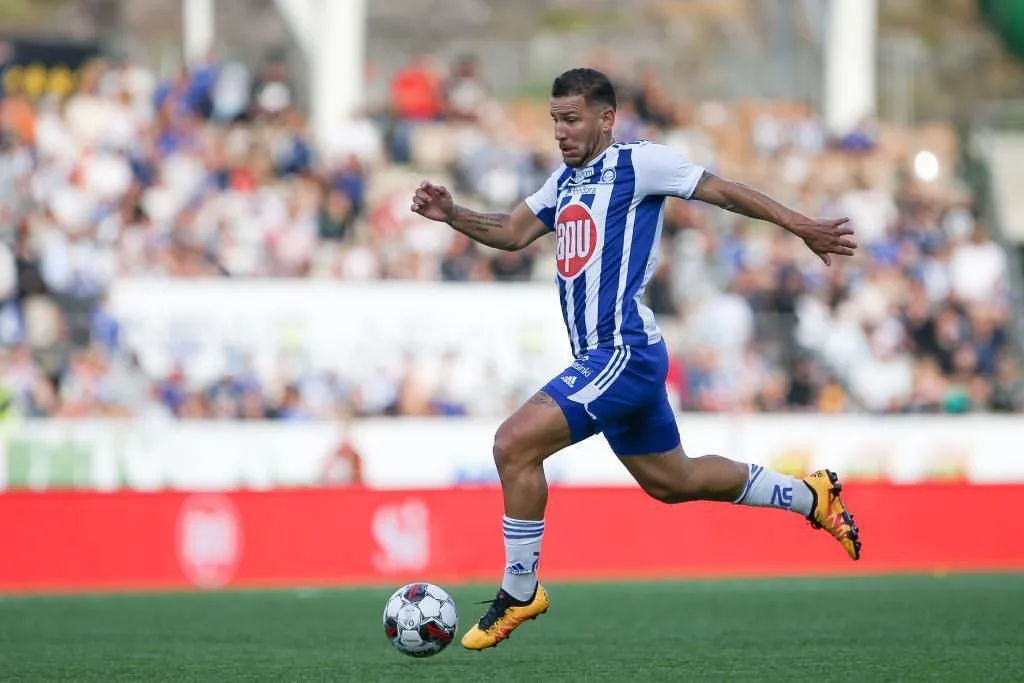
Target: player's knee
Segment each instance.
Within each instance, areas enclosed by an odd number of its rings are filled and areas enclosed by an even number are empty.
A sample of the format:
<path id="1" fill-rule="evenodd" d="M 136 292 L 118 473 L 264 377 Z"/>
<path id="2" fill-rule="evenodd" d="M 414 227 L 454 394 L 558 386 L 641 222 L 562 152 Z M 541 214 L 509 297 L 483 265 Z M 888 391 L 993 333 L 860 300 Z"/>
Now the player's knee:
<path id="1" fill-rule="evenodd" d="M 507 421 L 500 426 L 495 434 L 493 446 L 493 457 L 499 474 L 527 463 L 531 456 L 526 446 L 527 441 L 526 436 L 522 429 L 510 421 Z"/>

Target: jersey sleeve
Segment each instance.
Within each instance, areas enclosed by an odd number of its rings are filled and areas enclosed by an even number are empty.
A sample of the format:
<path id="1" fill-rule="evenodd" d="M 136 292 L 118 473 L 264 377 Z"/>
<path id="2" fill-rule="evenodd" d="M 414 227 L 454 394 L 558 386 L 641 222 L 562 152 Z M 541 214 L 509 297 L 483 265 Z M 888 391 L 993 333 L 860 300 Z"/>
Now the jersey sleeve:
<path id="1" fill-rule="evenodd" d="M 705 171 L 704 167 L 691 162 L 676 150 L 661 144 L 649 143 L 638 147 L 634 152 L 637 183 L 643 195 L 672 196 L 689 199 Z"/>
<path id="2" fill-rule="evenodd" d="M 550 175 L 541 188 L 524 200 L 526 204 L 542 223 L 552 230 L 554 229 L 555 213 L 558 198 L 557 193 L 558 179 L 565 169 L 563 165 Z"/>

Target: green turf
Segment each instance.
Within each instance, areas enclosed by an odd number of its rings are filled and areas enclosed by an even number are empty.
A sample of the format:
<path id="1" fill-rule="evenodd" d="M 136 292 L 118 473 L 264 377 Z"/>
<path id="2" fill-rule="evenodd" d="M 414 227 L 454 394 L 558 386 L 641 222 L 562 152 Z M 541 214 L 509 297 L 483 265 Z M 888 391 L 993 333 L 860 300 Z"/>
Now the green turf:
<path id="1" fill-rule="evenodd" d="M 456 644 L 432 659 L 414 660 L 397 653 L 386 641 L 379 621 L 388 589 L 0 598 L 0 680 L 22 682 L 303 681 L 587 681 L 999 681 L 1024 680 L 1024 574 L 936 577 L 915 576 L 825 580 L 814 579 L 628 584 L 551 584 L 552 608 L 548 615 L 527 624 L 498 649 L 472 654 Z M 464 629 L 484 609 L 473 602 L 489 596 L 485 587 L 454 587 Z"/>

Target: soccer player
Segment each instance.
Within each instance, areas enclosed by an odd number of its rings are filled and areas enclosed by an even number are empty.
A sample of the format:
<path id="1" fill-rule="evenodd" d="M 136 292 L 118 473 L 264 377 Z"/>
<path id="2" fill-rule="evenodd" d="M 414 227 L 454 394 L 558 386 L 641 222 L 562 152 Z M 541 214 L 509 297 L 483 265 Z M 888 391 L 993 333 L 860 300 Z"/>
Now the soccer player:
<path id="1" fill-rule="evenodd" d="M 536 579 L 548 492 L 542 462 L 563 448 L 600 432 L 645 493 L 665 503 L 705 500 L 784 509 L 803 515 L 814 527 L 826 529 L 855 561 L 861 553 L 858 531 L 839 494 L 841 486 L 835 473 L 822 469 L 801 480 L 752 464 L 743 464 L 715 454 L 692 458 L 685 455 L 665 386 L 669 355 L 652 312 L 641 301 L 655 267 L 666 196 L 702 201 L 742 215 L 774 223 L 798 237 L 828 266 L 833 256 L 853 255 L 856 245 L 846 219 L 812 219 L 749 187 L 716 176 L 665 146 L 648 142 L 613 142 L 612 134 L 616 115 L 616 94 L 605 74 L 582 67 L 562 73 L 553 82 L 549 107 L 563 162 L 542 187 L 507 214 L 483 214 L 455 204 L 447 188 L 424 181 L 413 194 L 411 210 L 431 220 L 442 221 L 480 243 L 503 250 L 520 250 L 547 233 L 555 233 L 558 290 L 574 361 L 503 422 L 495 434 L 493 453 L 503 491 L 506 562 L 503 582 L 487 612 L 462 638 L 464 648 L 479 650 L 497 645 L 523 622 L 547 611 L 550 598 Z"/>

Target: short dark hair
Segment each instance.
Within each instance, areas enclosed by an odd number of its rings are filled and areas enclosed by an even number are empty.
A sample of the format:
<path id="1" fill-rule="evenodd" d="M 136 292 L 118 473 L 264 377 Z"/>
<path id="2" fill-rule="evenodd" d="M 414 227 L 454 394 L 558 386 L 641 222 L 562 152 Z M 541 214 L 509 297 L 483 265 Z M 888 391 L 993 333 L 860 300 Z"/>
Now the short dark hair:
<path id="1" fill-rule="evenodd" d="M 618 107 L 614 88 L 608 77 L 598 70 L 589 68 L 576 68 L 564 72 L 553 81 L 551 93 L 551 97 L 562 97 L 582 95 L 587 105 L 600 104 L 606 105 L 614 110 Z"/>

